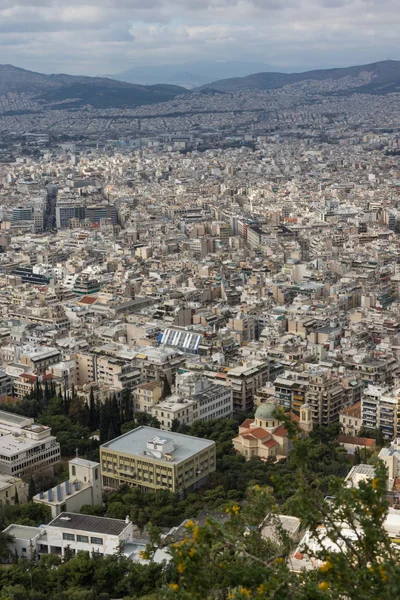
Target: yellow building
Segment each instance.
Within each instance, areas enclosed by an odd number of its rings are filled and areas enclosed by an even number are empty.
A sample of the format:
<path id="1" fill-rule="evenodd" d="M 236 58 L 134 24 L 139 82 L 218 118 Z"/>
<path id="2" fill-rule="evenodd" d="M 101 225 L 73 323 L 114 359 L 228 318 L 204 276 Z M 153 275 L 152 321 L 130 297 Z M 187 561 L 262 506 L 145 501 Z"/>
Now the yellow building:
<path id="1" fill-rule="evenodd" d="M 15 504 L 16 496 L 16 492 L 18 493 L 18 497 L 20 502 L 26 502 L 26 492 L 25 487 L 20 477 L 14 477 L 10 475 L 0 474 L 0 506 Z"/>
<path id="2" fill-rule="evenodd" d="M 138 385 L 134 390 L 133 394 L 134 398 L 134 412 L 145 412 L 150 413 L 152 408 L 160 401 L 162 396 L 163 386 L 161 382 L 153 381 Z"/>
<path id="3" fill-rule="evenodd" d="M 172 432 L 168 432 L 165 436 L 159 437 L 162 432 L 157 429 L 149 427 L 139 427 L 100 446 L 101 473 L 103 488 L 115 489 L 124 484 L 132 486 L 138 486 L 146 490 L 166 489 L 172 492 L 180 490 L 192 490 L 196 489 L 205 483 L 208 477 L 216 469 L 216 442 Z"/>

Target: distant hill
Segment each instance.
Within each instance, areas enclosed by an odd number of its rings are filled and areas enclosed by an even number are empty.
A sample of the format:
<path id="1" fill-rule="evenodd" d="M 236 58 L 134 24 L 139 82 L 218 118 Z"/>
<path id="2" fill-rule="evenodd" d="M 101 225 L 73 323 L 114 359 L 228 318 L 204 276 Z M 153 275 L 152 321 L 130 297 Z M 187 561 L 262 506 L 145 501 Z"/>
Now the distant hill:
<path id="1" fill-rule="evenodd" d="M 173 85 L 162 84 L 145 86 L 132 84 L 101 77 L 74 76 L 63 74 L 47 75 L 26 70 L 9 65 L 0 65 L 0 96 L 11 92 L 28 96 L 44 108 L 49 108 L 55 103 L 63 102 L 63 108 L 77 108 L 88 104 L 96 108 L 121 108 L 168 101 L 179 95 L 188 93 L 185 88 Z"/>
<path id="2" fill-rule="evenodd" d="M 199 61 L 174 65 L 168 64 L 156 66 L 140 66 L 132 68 L 122 72 L 106 76 L 113 79 L 126 82 L 147 85 L 159 83 L 175 84 L 190 89 L 204 85 L 213 80 L 231 77 L 242 77 L 258 71 L 275 71 L 273 67 L 262 62 L 248 61 L 230 61 L 226 62 L 206 61 Z"/>
<path id="3" fill-rule="evenodd" d="M 230 78 L 217 81 L 201 86 L 197 90 L 213 90 L 221 92 L 232 92 L 244 90 L 268 90 L 281 88 L 287 85 L 308 81 L 340 80 L 350 77 L 348 88 L 353 88 L 359 92 L 377 94 L 383 94 L 400 91 L 400 61 L 388 60 L 366 65 L 329 69 L 316 70 L 299 73 L 259 72 L 245 77 Z"/>

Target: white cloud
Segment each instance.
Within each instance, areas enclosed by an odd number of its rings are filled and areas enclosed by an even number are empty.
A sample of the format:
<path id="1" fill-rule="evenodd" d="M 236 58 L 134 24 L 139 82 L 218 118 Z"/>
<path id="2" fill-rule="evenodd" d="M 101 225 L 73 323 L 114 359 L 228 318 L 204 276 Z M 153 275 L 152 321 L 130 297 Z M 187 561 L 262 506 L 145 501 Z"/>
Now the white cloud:
<path id="1" fill-rule="evenodd" d="M 400 16 L 397 0 L 131 0 L 0 0 L 0 43 L 2 50 L 2 61 L 37 70 L 95 74 L 103 72 L 116 72 L 134 65 L 179 62 L 196 59 L 220 60 L 243 59 L 255 59 L 282 66 L 306 67 L 341 64 L 354 64 L 382 59 L 388 56 L 397 58 L 397 39 Z"/>

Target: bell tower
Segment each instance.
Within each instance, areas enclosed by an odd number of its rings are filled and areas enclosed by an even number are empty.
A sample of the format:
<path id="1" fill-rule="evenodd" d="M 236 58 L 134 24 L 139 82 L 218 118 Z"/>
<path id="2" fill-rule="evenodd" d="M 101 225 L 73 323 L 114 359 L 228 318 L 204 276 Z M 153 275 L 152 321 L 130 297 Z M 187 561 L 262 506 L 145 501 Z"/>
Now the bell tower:
<path id="1" fill-rule="evenodd" d="M 300 407 L 300 418 L 299 425 L 304 431 L 309 432 L 311 431 L 313 427 L 312 416 L 312 409 L 311 407 L 307 402 Z"/>

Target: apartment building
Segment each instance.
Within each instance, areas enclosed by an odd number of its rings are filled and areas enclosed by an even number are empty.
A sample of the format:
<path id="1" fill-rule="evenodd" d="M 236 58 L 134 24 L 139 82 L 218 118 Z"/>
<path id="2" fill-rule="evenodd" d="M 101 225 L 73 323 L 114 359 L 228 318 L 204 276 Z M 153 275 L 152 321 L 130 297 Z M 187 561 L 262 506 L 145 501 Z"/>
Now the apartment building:
<path id="1" fill-rule="evenodd" d="M 20 400 L 21 400 L 31 393 L 35 388 L 39 379 L 39 376 L 32 373 L 23 373 L 13 379 L 13 395 Z"/>
<path id="2" fill-rule="evenodd" d="M 299 415 L 300 411 L 300 407 L 305 403 L 308 386 L 308 373 L 291 371 L 285 371 L 282 376 L 278 376 L 274 381 L 273 385 L 274 391 L 274 395 L 278 400 L 280 406 L 284 408 L 285 411 L 292 411 Z"/>
<path id="3" fill-rule="evenodd" d="M 182 353 L 164 346 L 156 348 L 150 346 L 142 348 L 135 356 L 133 364 L 141 369 L 143 380 L 148 381 L 163 381 L 165 375 L 172 384 L 175 380 L 175 377 L 178 370 L 184 363 L 186 359 Z"/>
<path id="4" fill-rule="evenodd" d="M 213 385 L 207 381 L 208 386 L 204 386 L 203 390 L 195 395 L 194 399 L 196 403 L 196 407 L 197 419 L 205 421 L 213 419 L 232 417 L 233 412 L 233 391 L 231 388 L 221 385 Z"/>
<path id="5" fill-rule="evenodd" d="M 12 395 L 13 388 L 12 381 L 11 377 L 6 373 L 4 369 L 0 368 L 0 398 Z"/>
<path id="6" fill-rule="evenodd" d="M 133 387 L 142 381 L 141 370 L 137 367 L 132 367 L 131 362 L 105 356 L 96 356 L 96 382 L 100 385 L 108 386 L 116 389 L 121 390 L 127 387 Z"/>
<path id="7" fill-rule="evenodd" d="M 243 314 L 232 318 L 228 320 L 228 326 L 236 335 L 237 339 L 240 344 L 249 342 L 255 340 L 256 336 L 256 322 L 254 317 L 250 315 Z"/>
<path id="8" fill-rule="evenodd" d="M 60 351 L 56 348 L 53 348 L 49 346 L 37 346 L 30 348 L 24 348 L 19 358 L 20 363 L 32 368 L 37 373 L 45 373 L 48 367 L 60 361 L 61 355 Z"/>
<path id="9" fill-rule="evenodd" d="M 226 377 L 227 383 L 231 388 L 233 393 L 233 409 L 234 413 L 242 413 L 250 412 L 254 404 L 254 393 L 269 380 L 269 361 L 252 360 L 245 363 L 241 366 L 235 367 L 229 370 Z"/>
<path id="10" fill-rule="evenodd" d="M 142 412 L 149 413 L 154 406 L 160 401 L 162 396 L 163 386 L 161 382 L 155 381 L 151 382 L 140 384 L 133 390 L 133 406 L 134 412 Z"/>
<path id="11" fill-rule="evenodd" d="M 392 357 L 384 358 L 385 359 L 375 360 L 368 357 L 359 362 L 349 363 L 346 364 L 347 367 L 356 371 L 360 376 L 365 385 L 371 384 L 374 385 L 391 385 L 399 371 L 399 367 L 396 359 L 393 355 Z"/>
<path id="12" fill-rule="evenodd" d="M 183 489 L 190 491 L 196 489 L 206 482 L 208 475 L 216 469 L 216 449 L 215 442 L 181 434 L 170 432 L 160 438 L 160 430 L 149 427 L 139 427 L 134 430 L 104 444 L 100 448 L 101 475 L 103 488 L 117 489 L 120 485 L 127 484 L 131 486 L 138 486 L 145 490 L 167 489 L 173 492 Z"/>
<path id="13" fill-rule="evenodd" d="M 383 436 L 387 439 L 392 440 L 397 437 L 399 429 L 398 414 L 398 410 L 400 403 L 400 389 L 390 391 L 388 387 L 384 386 L 370 385 L 364 389 L 361 402 L 361 419 L 364 427 L 374 429 L 381 429 Z"/>
<path id="14" fill-rule="evenodd" d="M 340 382 L 337 377 L 332 376 L 330 372 L 322 369 L 315 369 L 310 374 L 307 392 L 306 393 L 306 402 L 312 407 L 312 419 L 315 424 L 326 425 L 338 420 L 340 411 L 345 407 L 346 397 L 343 386 Z"/>
<path id="15" fill-rule="evenodd" d="M 343 434 L 347 435 L 356 436 L 358 435 L 358 433 L 362 426 L 361 407 L 361 401 L 360 401 L 342 410 L 339 415 L 339 420 Z"/>
<path id="16" fill-rule="evenodd" d="M 76 382 L 78 386 L 82 386 L 82 385 L 96 381 L 96 359 L 95 355 L 90 353 L 84 352 L 78 352 L 80 353 L 73 354 L 72 357 L 75 361 L 76 369 Z"/>
<path id="17" fill-rule="evenodd" d="M 175 395 L 171 395 L 151 408 L 151 414 L 159 420 L 161 429 L 166 430 L 170 430 L 175 419 L 181 424 L 189 425 L 198 419 L 198 403 L 194 400 L 182 399 Z"/>
<path id="18" fill-rule="evenodd" d="M 195 400 L 196 404 L 194 410 L 195 418 L 202 420 L 207 420 L 231 416 L 233 412 L 233 393 L 231 388 L 221 383 L 216 384 L 206 377 L 198 373 L 189 371 L 178 372 L 176 379 L 176 395 L 183 399 L 190 400 Z"/>
<path id="19" fill-rule="evenodd" d="M 34 423 L 33 419 L 0 410 L 0 472 L 4 474 L 21 477 L 52 467 L 56 463 L 60 461 L 60 445 L 52 435 L 49 427 Z"/>

